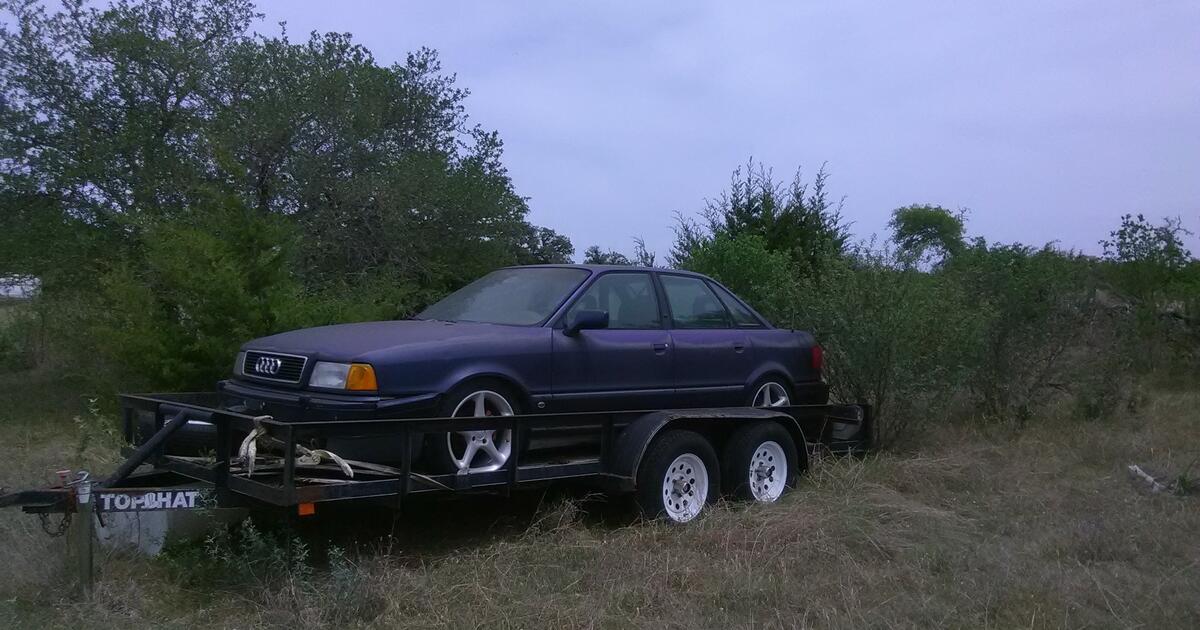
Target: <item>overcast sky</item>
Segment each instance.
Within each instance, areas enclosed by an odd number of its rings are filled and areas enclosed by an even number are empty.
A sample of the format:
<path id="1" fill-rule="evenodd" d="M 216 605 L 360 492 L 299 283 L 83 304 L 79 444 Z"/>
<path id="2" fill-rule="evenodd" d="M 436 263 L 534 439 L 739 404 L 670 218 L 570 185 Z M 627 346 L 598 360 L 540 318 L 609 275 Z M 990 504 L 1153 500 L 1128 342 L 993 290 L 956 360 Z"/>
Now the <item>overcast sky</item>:
<path id="1" fill-rule="evenodd" d="M 283 20 L 295 38 L 312 30 L 349 32 L 386 64 L 423 45 L 439 50 L 445 68 L 472 92 L 466 107 L 474 122 L 499 131 L 506 145 L 505 160 L 519 193 L 530 198 L 531 220 L 569 235 L 579 254 L 590 244 L 628 251 L 639 234 L 662 256 L 670 246 L 674 212 L 694 213 L 727 185 L 731 171 L 752 156 L 786 179 L 799 166 L 809 175 L 826 162 L 833 194 L 845 197 L 845 213 L 858 237 L 884 232 L 891 209 L 916 202 L 970 209 L 968 231 L 997 241 L 1052 242 L 1093 253 L 1123 213 L 1181 217 L 1193 231 L 1200 231 L 1200 1 L 979 2 L 578 2 L 501 3 L 260 0 L 264 33 Z M 1187 243 L 1200 256 L 1200 237 Z"/>

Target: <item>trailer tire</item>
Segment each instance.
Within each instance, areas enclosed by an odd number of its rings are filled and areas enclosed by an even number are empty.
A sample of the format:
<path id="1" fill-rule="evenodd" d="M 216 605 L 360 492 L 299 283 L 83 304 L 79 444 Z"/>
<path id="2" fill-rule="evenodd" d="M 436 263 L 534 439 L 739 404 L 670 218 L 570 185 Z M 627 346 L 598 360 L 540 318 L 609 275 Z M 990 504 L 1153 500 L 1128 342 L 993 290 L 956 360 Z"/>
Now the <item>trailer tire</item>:
<path id="1" fill-rule="evenodd" d="M 734 433 L 726 444 L 722 454 L 723 472 L 726 493 L 738 499 L 769 503 L 777 501 L 786 491 L 794 486 L 799 471 L 796 445 L 790 433 L 776 421 L 761 421 L 743 427 Z"/>
<path id="2" fill-rule="evenodd" d="M 715 450 L 701 434 L 685 430 L 668 430 L 655 438 L 648 447 L 638 467 L 635 495 L 635 500 L 644 517 L 684 524 L 699 515 L 706 504 L 711 504 L 718 498 L 720 485 L 720 472 Z"/>

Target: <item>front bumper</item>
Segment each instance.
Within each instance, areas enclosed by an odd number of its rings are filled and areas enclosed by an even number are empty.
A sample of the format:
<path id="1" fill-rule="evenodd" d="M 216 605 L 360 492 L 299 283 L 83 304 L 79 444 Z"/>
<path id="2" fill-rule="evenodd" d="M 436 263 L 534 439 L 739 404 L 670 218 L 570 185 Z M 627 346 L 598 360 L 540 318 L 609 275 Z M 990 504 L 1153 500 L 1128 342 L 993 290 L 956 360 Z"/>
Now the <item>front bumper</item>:
<path id="1" fill-rule="evenodd" d="M 269 415 L 277 420 L 289 422 L 344 420 L 383 419 L 411 416 L 418 414 L 434 415 L 439 399 L 439 394 L 433 393 L 401 397 L 395 397 L 308 392 L 304 391 L 285 391 L 232 380 L 218 382 L 218 388 L 224 405 L 228 407 L 241 406 L 250 414 Z"/>
<path id="2" fill-rule="evenodd" d="M 436 415 L 439 393 L 401 397 L 349 395 L 300 391 L 284 391 L 240 381 L 227 380 L 217 383 L 221 407 L 252 415 L 270 416 L 275 420 L 286 422 L 391 419 L 407 417 L 427 417 Z M 396 460 L 400 447 L 398 440 L 387 440 L 376 436 L 369 439 L 341 438 L 317 445 L 351 458 L 380 462 Z M 169 454 L 190 455 L 211 451 L 217 440 L 215 425 L 202 421 L 190 421 L 169 440 L 166 448 Z M 142 418 L 139 427 L 140 434 L 146 438 L 154 432 L 153 418 Z M 234 435 L 239 441 L 243 435 Z"/>

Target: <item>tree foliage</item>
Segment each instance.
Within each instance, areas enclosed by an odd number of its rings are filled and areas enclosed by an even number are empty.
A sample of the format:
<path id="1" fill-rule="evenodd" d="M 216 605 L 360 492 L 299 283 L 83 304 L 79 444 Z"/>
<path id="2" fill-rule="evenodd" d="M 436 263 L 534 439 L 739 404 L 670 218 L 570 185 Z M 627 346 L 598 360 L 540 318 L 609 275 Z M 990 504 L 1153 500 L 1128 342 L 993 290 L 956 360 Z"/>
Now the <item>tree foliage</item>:
<path id="1" fill-rule="evenodd" d="M 822 166 L 811 183 L 805 181 L 799 169 L 788 185 L 776 180 L 771 170 L 751 160 L 746 166 L 737 168 L 732 174 L 729 187 L 716 198 L 708 200 L 701 213 L 701 221 L 680 216 L 676 231 L 676 241 L 668 260 L 673 267 L 691 268 L 693 254 L 708 242 L 721 235 L 736 239 L 744 235 L 756 236 L 768 251 L 786 253 L 802 274 L 816 274 L 825 263 L 844 252 L 849 236 L 848 227 L 841 219 L 841 204 L 831 201 L 827 188 L 828 174 Z"/>
<path id="2" fill-rule="evenodd" d="M 614 250 L 603 250 L 597 245 L 590 246 L 584 251 L 583 264 L 612 265 L 628 265 L 644 267 L 656 267 L 656 254 L 648 250 L 644 240 L 640 237 L 635 237 L 633 255 L 629 256 Z"/>
<path id="3" fill-rule="evenodd" d="M 134 370 L 154 380 L 202 386 L 234 342 L 284 326 L 318 323 L 330 316 L 398 316 L 494 267 L 508 264 L 569 261 L 574 249 L 564 236 L 526 222 L 527 202 L 515 192 L 501 160 L 503 144 L 496 133 L 472 124 L 464 110 L 468 93 L 443 71 L 435 51 L 420 49 L 394 65 L 381 65 L 348 35 L 315 33 L 303 41 L 254 35 L 255 6 L 245 0 L 119 0 L 101 8 L 83 0 L 68 0 L 57 10 L 29 0 L 2 0 L 0 7 L 13 17 L 0 37 L 0 273 L 38 276 L 47 300 L 75 304 L 79 319 L 70 328 L 107 341 L 96 355 L 128 367 L 123 336 L 106 335 L 99 328 L 152 338 L 169 334 L 174 342 L 140 349 L 167 364 L 205 365 L 187 377 Z M 383 287 L 388 304 L 361 299 Z"/>
<path id="4" fill-rule="evenodd" d="M 796 267 L 786 252 L 772 251 L 762 237 L 756 234 L 743 234 L 736 236 L 720 233 L 698 243 L 690 252 L 688 269 L 712 276 L 751 304 L 769 319 L 784 323 L 794 321 L 798 296 Z"/>
<path id="5" fill-rule="evenodd" d="M 1140 252 L 1104 261 L 1055 248 L 996 243 L 967 236 L 962 215 L 936 206 L 916 205 L 898 209 L 893 213 L 891 242 L 879 246 L 874 240 L 843 248 L 814 263 L 794 255 L 794 249 L 737 226 L 736 216 L 720 221 L 679 220 L 672 260 L 713 276 L 737 291 L 778 326 L 811 330 L 826 350 L 828 379 L 835 398 L 847 402 L 867 402 L 875 406 L 879 443 L 888 444 L 912 435 L 914 431 L 951 417 L 975 417 L 1018 426 L 1051 409 L 1070 408 L 1081 418 L 1093 419 L 1116 413 L 1137 401 L 1130 381 L 1137 372 L 1194 373 L 1200 362 L 1197 328 L 1172 322 L 1188 321 L 1197 306 L 1186 302 L 1188 273 L 1200 264 L 1178 256 L 1178 224 L 1169 221 L 1156 230 L 1122 228 L 1122 252 Z M 1177 300 L 1167 319 L 1124 302 L 1103 299 L 1104 277 L 1130 273 L 1147 260 L 1176 274 L 1140 275 L 1159 294 Z"/>
<path id="6" fill-rule="evenodd" d="M 1120 227 L 1110 232 L 1110 238 L 1100 241 L 1112 281 L 1122 292 L 1140 299 L 1153 301 L 1167 287 L 1186 285 L 1200 293 L 1200 278 L 1195 275 L 1195 263 L 1183 240 L 1192 233 L 1184 228 L 1179 218 L 1165 218 L 1160 225 L 1153 225 L 1143 214 L 1131 215 L 1122 215 Z"/>
<path id="7" fill-rule="evenodd" d="M 923 259 L 941 261 L 962 251 L 965 246 L 963 213 L 956 214 L 940 206 L 915 204 L 894 210 L 888 225 L 892 232 L 892 240 L 897 246 L 899 255 L 907 262 L 915 264 Z"/>
<path id="8" fill-rule="evenodd" d="M 604 265 L 631 265 L 633 264 L 628 257 L 621 253 L 614 250 L 602 250 L 598 245 L 591 245 L 584 251 L 583 264 Z"/>

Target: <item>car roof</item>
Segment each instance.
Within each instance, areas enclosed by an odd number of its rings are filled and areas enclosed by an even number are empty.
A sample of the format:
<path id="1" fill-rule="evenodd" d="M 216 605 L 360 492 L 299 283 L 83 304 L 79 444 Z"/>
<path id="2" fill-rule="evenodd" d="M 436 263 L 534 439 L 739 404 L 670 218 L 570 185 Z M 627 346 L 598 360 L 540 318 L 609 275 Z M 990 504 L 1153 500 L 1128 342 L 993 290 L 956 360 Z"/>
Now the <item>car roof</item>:
<path id="1" fill-rule="evenodd" d="M 536 265 L 521 265 L 506 267 L 508 269 L 539 268 L 564 268 L 585 270 L 593 272 L 614 271 L 635 271 L 660 272 L 698 277 L 703 278 L 708 278 L 708 276 L 694 272 L 684 270 L 663 268 L 626 265 L 575 264 L 540 264 Z"/>
<path id="2" fill-rule="evenodd" d="M 503 269 L 546 268 L 578 269 L 594 273 L 599 273 L 613 271 L 630 271 L 655 272 L 680 275 L 704 279 L 721 285 L 716 280 L 703 274 L 684 270 L 653 267 L 626 265 L 571 264 L 538 264 L 534 265 L 518 265 L 506 267 Z M 773 328 L 771 322 L 743 300 L 735 295 L 735 299 L 750 310 L 761 323 L 768 329 Z M 725 287 L 725 291 L 733 292 Z M 560 308 L 566 307 L 564 303 Z M 554 320 L 553 316 L 550 321 Z"/>

